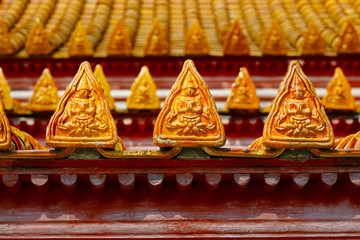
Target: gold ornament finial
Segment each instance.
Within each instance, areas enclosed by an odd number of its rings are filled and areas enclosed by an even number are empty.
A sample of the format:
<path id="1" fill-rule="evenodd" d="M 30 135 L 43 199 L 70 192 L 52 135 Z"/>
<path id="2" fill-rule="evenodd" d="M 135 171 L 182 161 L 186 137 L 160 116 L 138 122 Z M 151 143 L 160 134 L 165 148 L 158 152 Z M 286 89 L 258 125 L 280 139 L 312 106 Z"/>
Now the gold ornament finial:
<path id="1" fill-rule="evenodd" d="M 159 21 L 156 18 L 153 23 L 152 27 L 147 37 L 145 48 L 145 55 L 151 56 L 168 55 L 169 53 L 169 45 L 167 29 L 163 29 L 160 25 Z"/>
<path id="2" fill-rule="evenodd" d="M 321 36 L 321 34 L 319 30 L 314 22 L 311 22 L 306 33 L 305 33 L 303 41 L 300 47 L 301 54 L 304 55 L 320 55 L 324 53 L 326 44 L 325 43 L 325 42 Z"/>
<path id="3" fill-rule="evenodd" d="M 188 55 L 205 55 L 209 54 L 209 49 L 205 34 L 198 20 L 195 20 L 190 29 L 187 31 L 185 44 L 184 46 L 185 54 Z"/>
<path id="4" fill-rule="evenodd" d="M 230 110 L 258 110 L 260 107 L 260 101 L 256 93 L 256 89 L 255 85 L 251 79 L 249 74 L 246 68 L 242 66 L 239 73 L 232 86 L 231 93 L 227 100 L 226 108 Z"/>
<path id="5" fill-rule="evenodd" d="M 109 41 L 107 47 L 107 53 L 109 56 L 122 55 L 126 56 L 130 56 L 132 51 L 132 44 L 128 35 L 125 30 L 123 25 L 122 20 L 118 20 L 115 26 L 110 35 Z"/>
<path id="6" fill-rule="evenodd" d="M 70 56 L 92 56 L 93 52 L 93 49 L 90 41 L 85 30 L 84 29 L 80 20 L 73 31 L 69 40 L 68 47 L 68 52 Z"/>
<path id="7" fill-rule="evenodd" d="M 300 65 L 297 61 L 292 61 L 289 65 L 287 73 L 280 85 L 277 96 L 266 120 L 263 132 L 263 145 L 274 148 L 293 148 L 297 149 L 304 148 L 329 148 L 333 146 L 334 142 L 334 136 L 331 124 L 325 112 L 324 106 L 321 103 L 312 84 L 303 72 Z"/>
<path id="8" fill-rule="evenodd" d="M 25 49 L 28 55 L 47 55 L 51 53 L 52 52 L 52 48 L 49 40 L 42 24 L 39 19 L 40 18 L 37 18 L 27 38 L 25 45 Z"/>
<path id="9" fill-rule="evenodd" d="M 88 62 L 83 62 L 74 78 L 66 89 L 57 109 L 51 118 L 47 128 L 46 142 L 49 146 L 56 147 L 89 147 L 96 148 L 101 147 L 114 148 L 118 140 L 121 141 L 117 136 L 116 126 L 104 94 L 102 89 L 98 81 L 95 77 Z"/>
<path id="10" fill-rule="evenodd" d="M 337 67 L 333 77 L 329 83 L 327 87 L 327 92 L 322 101 L 326 109 L 339 110 L 354 110 L 356 106 L 354 97 L 351 92 L 351 87 L 344 74 L 341 69 L 342 68 Z"/>
<path id="11" fill-rule="evenodd" d="M 55 111 L 60 100 L 60 98 L 58 95 L 58 89 L 51 74 L 49 69 L 45 67 L 42 74 L 36 84 L 34 90 L 33 94 L 27 105 L 27 109 L 34 111 Z"/>
<path id="12" fill-rule="evenodd" d="M 360 51 L 360 44 L 359 35 L 357 31 L 354 26 L 353 20 L 350 17 L 343 25 L 341 29 L 339 39 L 340 37 L 339 42 L 337 46 L 337 52 L 340 53 L 359 53 Z"/>
<path id="13" fill-rule="evenodd" d="M 0 150 L 8 150 L 11 148 L 12 136 L 9 122 L 7 117 L 5 113 L 5 110 L 4 105 L 1 99 L 0 100 Z"/>
<path id="14" fill-rule="evenodd" d="M 131 87 L 131 91 L 130 95 L 127 99 L 127 108 L 133 110 L 155 110 L 160 109 L 160 100 L 156 93 L 156 86 L 150 74 L 149 70 L 147 66 L 143 66 L 138 76 Z"/>
<path id="15" fill-rule="evenodd" d="M 249 54 L 249 50 L 248 43 L 246 37 L 243 33 L 240 24 L 239 19 L 236 18 L 233 23 L 230 29 L 225 36 L 224 40 L 223 49 L 224 55 L 247 55 Z"/>
<path id="16" fill-rule="evenodd" d="M 261 48 L 262 53 L 266 55 L 285 55 L 286 53 L 286 49 L 285 40 L 276 20 L 273 20 L 271 26 L 268 31 L 262 43 Z"/>
<path id="17" fill-rule="evenodd" d="M 168 96 L 165 100 L 164 105 L 156 121 L 153 137 L 154 144 L 161 147 L 190 146 L 204 147 L 207 146 L 219 147 L 225 145 L 225 134 L 222 122 L 216 108 L 215 102 L 205 82 L 201 76 L 197 71 L 194 64 L 191 60 L 187 60 L 184 64 L 182 71 L 174 84 Z"/>
<path id="18" fill-rule="evenodd" d="M 115 110 L 115 103 L 113 97 L 112 97 L 110 92 L 111 88 L 107 80 L 102 67 L 99 63 L 95 67 L 94 74 L 99 83 L 103 90 L 108 104 L 111 111 L 114 110 Z"/>

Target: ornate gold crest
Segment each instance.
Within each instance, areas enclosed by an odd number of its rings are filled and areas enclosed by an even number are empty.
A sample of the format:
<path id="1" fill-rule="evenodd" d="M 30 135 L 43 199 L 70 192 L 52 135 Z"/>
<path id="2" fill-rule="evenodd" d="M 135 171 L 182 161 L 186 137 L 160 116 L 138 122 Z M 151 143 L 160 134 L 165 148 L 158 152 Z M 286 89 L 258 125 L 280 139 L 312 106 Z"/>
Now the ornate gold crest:
<path id="1" fill-rule="evenodd" d="M 0 68 L 0 96 L 7 110 L 13 110 L 14 108 L 14 101 L 10 94 L 11 90 L 9 85 L 3 72 L 2 68 Z"/>
<path id="2" fill-rule="evenodd" d="M 114 55 L 121 55 L 130 56 L 132 51 L 132 44 L 129 37 L 124 28 L 123 24 L 121 20 L 118 20 L 114 28 L 111 33 L 107 47 L 107 54 L 111 56 Z"/>
<path id="3" fill-rule="evenodd" d="M 160 109 L 160 100 L 156 93 L 156 86 L 150 74 L 149 70 L 147 66 L 143 66 L 138 76 L 131 87 L 131 91 L 130 95 L 127 99 L 127 109 L 146 110 L 155 110 Z"/>
<path id="4" fill-rule="evenodd" d="M 272 20 L 272 24 L 265 37 L 263 40 L 261 47 L 261 50 L 263 54 L 272 55 L 285 55 L 286 53 L 286 48 L 284 36 L 283 36 L 276 20 Z"/>
<path id="5" fill-rule="evenodd" d="M 205 55 L 209 54 L 209 49 L 205 34 L 198 21 L 199 20 L 195 20 L 193 24 L 189 30 L 187 32 L 186 37 L 186 41 L 184 46 L 185 54 L 188 55 Z"/>
<path id="6" fill-rule="evenodd" d="M 153 23 L 152 27 L 148 35 L 146 40 L 145 51 L 145 55 L 154 56 L 164 55 L 168 55 L 169 53 L 169 45 L 167 29 L 163 29 L 160 25 L 159 21 L 156 18 Z"/>
<path id="7" fill-rule="evenodd" d="M 230 29 L 225 36 L 223 47 L 224 56 L 225 55 L 247 55 L 249 54 L 249 50 L 248 43 L 246 37 L 243 33 L 240 24 L 239 19 L 236 18 L 233 23 Z"/>
<path id="8" fill-rule="evenodd" d="M 153 138 L 155 145 L 162 147 L 173 146 L 212 146 L 216 147 L 225 145 L 225 134 L 222 122 L 216 108 L 215 102 L 205 82 L 197 71 L 194 64 L 191 60 L 187 60 L 184 64 L 183 68 L 178 78 L 172 87 L 168 96 L 165 100 L 164 105 L 156 121 Z"/>
<path id="9" fill-rule="evenodd" d="M 360 44 L 359 35 L 356 30 L 354 26 L 353 20 L 350 17 L 344 24 L 341 29 L 340 34 L 340 39 L 337 48 L 338 53 L 359 53 L 360 51 Z"/>
<path id="10" fill-rule="evenodd" d="M 329 148 L 333 146 L 334 142 L 334 136 L 331 124 L 325 112 L 324 106 L 321 103 L 312 84 L 306 77 L 297 61 L 292 61 L 289 66 L 287 73 L 280 85 L 278 93 L 270 112 L 266 120 L 263 132 L 263 141 L 265 146 L 276 148 Z"/>
<path id="11" fill-rule="evenodd" d="M 249 74 L 246 68 L 242 66 L 238 75 L 233 84 L 231 89 L 231 93 L 227 100 L 226 108 L 232 110 L 258 110 L 260 107 L 260 101 L 256 93 L 256 89 L 255 85 L 251 79 Z"/>
<path id="12" fill-rule="evenodd" d="M 107 80 L 102 67 L 100 64 L 97 64 L 94 71 L 94 74 L 104 92 L 105 97 L 109 106 L 110 110 L 115 110 L 115 103 L 113 98 L 110 93 L 111 88 Z"/>
<path id="13" fill-rule="evenodd" d="M 0 99 L 0 150 L 9 150 L 11 147 L 12 136 L 9 122 L 7 117 L 6 117 L 4 105 L 2 101 Z"/>
<path id="14" fill-rule="evenodd" d="M 302 55 L 319 55 L 324 53 L 325 49 L 325 42 L 321 36 L 320 32 L 315 23 L 311 22 L 309 25 L 308 30 L 305 34 L 304 37 L 300 50 Z"/>
<path id="15" fill-rule="evenodd" d="M 56 147 L 103 147 L 114 148 L 117 141 L 117 132 L 115 123 L 112 116 L 102 89 L 94 75 L 88 62 L 83 62 L 80 67 L 75 77 L 66 89 L 55 113 L 51 118 L 47 128 L 46 142 L 49 146 Z"/>
<path id="16" fill-rule="evenodd" d="M 351 87 L 344 74 L 341 69 L 342 68 L 336 67 L 335 72 L 333 77 L 329 83 L 327 87 L 327 92 L 322 101 L 322 102 L 325 106 L 326 109 L 343 110 L 354 110 L 356 106 L 355 100 L 351 92 Z"/>
<path id="17" fill-rule="evenodd" d="M 8 55 L 14 53 L 14 49 L 11 43 L 10 38 L 10 34 L 9 34 L 7 25 L 1 20 L 0 21 L 0 54 L 3 55 Z"/>
<path id="18" fill-rule="evenodd" d="M 27 108 L 27 109 L 35 111 L 55 111 L 60 100 L 60 98 L 58 95 L 58 89 L 48 68 L 45 68 L 42 74 L 36 84 L 34 90 L 34 92 L 31 98 L 28 103 Z"/>
<path id="19" fill-rule="evenodd" d="M 51 53 L 52 52 L 52 48 L 50 42 L 44 29 L 42 24 L 38 18 L 37 18 L 27 38 L 25 46 L 25 49 L 28 55 L 47 55 Z"/>
<path id="20" fill-rule="evenodd" d="M 72 34 L 69 40 L 68 47 L 68 52 L 70 56 L 91 56 L 93 53 L 93 49 L 90 41 L 85 30 L 84 29 L 81 21 L 79 21 L 76 26 L 72 33 Z"/>

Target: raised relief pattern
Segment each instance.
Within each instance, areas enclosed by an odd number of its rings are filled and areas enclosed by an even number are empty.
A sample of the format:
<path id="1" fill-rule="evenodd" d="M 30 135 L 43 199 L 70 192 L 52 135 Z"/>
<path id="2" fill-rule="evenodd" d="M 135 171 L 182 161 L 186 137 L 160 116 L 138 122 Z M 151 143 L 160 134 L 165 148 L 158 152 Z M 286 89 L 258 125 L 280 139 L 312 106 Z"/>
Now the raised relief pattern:
<path id="1" fill-rule="evenodd" d="M 156 93 L 156 86 L 150 74 L 149 70 L 147 66 L 143 66 L 138 76 L 135 80 L 132 86 L 130 95 L 127 99 L 127 108 L 134 110 L 155 110 L 160 109 L 160 100 Z"/>
<path id="2" fill-rule="evenodd" d="M 249 50 L 248 43 L 246 37 L 243 33 L 238 19 L 235 19 L 231 27 L 228 32 L 225 36 L 225 38 L 223 46 L 223 51 L 225 55 L 247 55 L 249 54 Z"/>
<path id="3" fill-rule="evenodd" d="M 33 95 L 29 101 L 27 108 L 30 110 L 37 111 L 55 111 L 57 107 L 57 105 L 60 100 L 59 96 L 58 95 L 58 89 L 48 68 L 45 68 L 42 74 L 37 82 L 35 86 Z"/>
<path id="4" fill-rule="evenodd" d="M 354 110 L 356 106 L 355 100 L 351 92 L 351 87 L 344 74 L 341 69 L 342 68 L 336 67 L 334 75 L 332 79 L 329 83 L 327 87 L 327 92 L 322 101 L 322 102 L 325 106 L 326 109 L 341 110 Z"/>
<path id="5" fill-rule="evenodd" d="M 260 107 L 260 100 L 256 94 L 256 88 L 250 77 L 250 76 L 246 68 L 242 67 L 239 73 L 232 86 L 231 90 L 231 94 L 228 98 L 226 108 L 232 110 L 258 110 Z"/>
<path id="6" fill-rule="evenodd" d="M 57 110 L 52 117 L 48 126 L 46 141 L 48 145 L 56 147 L 114 147 L 117 140 L 116 126 L 112 117 L 102 89 L 92 72 L 89 63 L 85 62 L 80 66 L 77 74 L 66 90 Z"/>
<path id="7" fill-rule="evenodd" d="M 306 148 L 317 147 L 324 148 L 331 147 L 334 142 L 333 132 L 329 121 L 326 115 L 324 108 L 316 94 L 315 89 L 302 71 L 298 62 L 294 61 L 289 64 L 288 72 L 280 86 L 278 94 L 274 101 L 274 105 L 271 110 L 265 123 L 263 136 L 265 145 L 271 147 L 277 148 L 281 147 L 288 148 Z"/>
<path id="8" fill-rule="evenodd" d="M 224 129 L 220 118 L 217 112 L 215 103 L 204 81 L 197 71 L 192 61 L 188 60 L 185 63 L 182 71 L 179 76 L 166 100 L 155 125 L 154 136 L 154 143 L 159 146 L 222 146 L 225 142 Z"/>

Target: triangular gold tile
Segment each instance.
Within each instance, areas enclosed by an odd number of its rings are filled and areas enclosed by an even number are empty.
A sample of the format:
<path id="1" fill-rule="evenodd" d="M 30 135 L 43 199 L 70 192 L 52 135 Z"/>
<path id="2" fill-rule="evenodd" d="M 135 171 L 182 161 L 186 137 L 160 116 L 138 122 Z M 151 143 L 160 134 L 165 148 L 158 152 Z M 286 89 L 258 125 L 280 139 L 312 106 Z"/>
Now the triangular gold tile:
<path id="1" fill-rule="evenodd" d="M 117 136 L 116 126 L 102 89 L 98 81 L 95 77 L 88 62 L 81 63 L 81 65 L 75 77 L 66 89 L 55 113 L 51 118 L 47 128 L 46 142 L 49 146 L 56 147 L 93 147 L 91 148 L 103 147 L 114 148 L 117 141 L 121 141 Z"/>
<path id="2" fill-rule="evenodd" d="M 42 24 L 39 19 L 36 19 L 36 20 L 27 38 L 25 46 L 25 49 L 28 55 L 47 55 L 51 53 L 52 52 L 52 48 L 49 40 Z"/>
<path id="3" fill-rule="evenodd" d="M 193 24 L 189 30 L 187 32 L 186 37 L 186 41 L 184 46 L 185 54 L 188 55 L 208 55 L 209 53 L 209 49 L 204 30 L 202 29 L 200 24 L 198 20 L 195 20 Z"/>
<path id="4" fill-rule="evenodd" d="M 315 23 L 311 22 L 306 33 L 305 33 L 303 42 L 300 49 L 302 55 L 320 55 L 324 53 L 326 44 L 322 37 L 320 32 Z"/>
<path id="5" fill-rule="evenodd" d="M 125 30 L 123 25 L 122 20 L 118 20 L 114 28 L 111 33 L 107 47 L 107 53 L 109 56 L 118 55 L 130 56 L 132 51 L 132 44 L 128 35 Z"/>
<path id="6" fill-rule="evenodd" d="M 292 61 L 289 66 L 287 73 L 280 85 L 278 93 L 270 112 L 266 120 L 263 132 L 263 142 L 265 146 L 276 148 L 331 148 L 334 144 L 334 135 L 331 124 L 325 112 L 324 106 L 321 103 L 312 84 L 303 72 L 300 65 L 297 61 Z"/>
<path id="7" fill-rule="evenodd" d="M 162 147 L 187 146 L 215 146 L 217 147 L 225 145 L 225 134 L 222 122 L 216 108 L 215 102 L 205 82 L 201 76 L 197 71 L 194 64 L 191 60 L 187 60 L 184 64 L 182 71 L 172 87 L 168 96 L 165 100 L 164 105 L 156 121 L 153 137 L 155 145 Z"/>
<path id="8" fill-rule="evenodd" d="M 286 53 L 286 49 L 285 40 L 276 20 L 273 20 L 271 26 L 262 42 L 261 49 L 262 53 L 266 55 L 285 55 Z"/>
<path id="9" fill-rule="evenodd" d="M 39 79 L 36 83 L 33 94 L 27 105 L 27 109 L 34 111 L 55 111 L 60 100 L 60 98 L 58 95 L 58 89 L 51 74 L 49 69 L 45 67 L 42 74 Z"/>
<path id="10" fill-rule="evenodd" d="M 340 32 L 339 41 L 337 48 L 338 53 L 359 53 L 360 51 L 360 44 L 359 35 L 357 31 L 354 26 L 353 20 L 350 17 L 343 25 Z"/>
<path id="11" fill-rule="evenodd" d="M 355 99 L 351 92 L 351 87 L 344 74 L 341 69 L 342 68 L 337 67 L 333 77 L 329 83 L 327 87 L 327 92 L 322 101 L 326 109 L 341 110 L 354 110 L 356 106 Z"/>
<path id="12" fill-rule="evenodd" d="M 79 21 L 76 26 L 72 33 L 72 34 L 69 40 L 68 47 L 68 52 L 70 56 L 92 56 L 93 52 L 93 49 L 89 39 L 86 32 L 83 27 L 81 21 Z"/>
<path id="13" fill-rule="evenodd" d="M 246 37 L 243 33 L 240 24 L 239 19 L 235 19 L 230 29 L 227 33 L 224 40 L 223 49 L 224 55 L 247 55 L 249 54 L 249 50 L 248 43 Z"/>
<path id="14" fill-rule="evenodd" d="M 164 55 L 168 55 L 169 53 L 169 45 L 167 29 L 163 29 L 160 25 L 159 21 L 156 18 L 153 23 L 152 27 L 147 37 L 145 48 L 145 55 L 154 56 Z"/>
<path id="15" fill-rule="evenodd" d="M 7 110 L 13 110 L 14 108 L 14 101 L 10 94 L 11 92 L 11 90 L 7 80 L 3 72 L 2 68 L 0 68 L 0 96 Z"/>
<path id="16" fill-rule="evenodd" d="M 102 88 L 104 92 L 104 94 L 108 103 L 110 110 L 115 110 L 115 103 L 113 97 L 112 97 L 110 92 L 111 88 L 107 80 L 102 67 L 100 64 L 97 64 L 94 71 L 94 74 L 99 83 Z"/>
<path id="17" fill-rule="evenodd" d="M 160 100 L 156 93 L 156 86 L 150 74 L 148 67 L 143 66 L 138 76 L 135 80 L 131 87 L 131 91 L 130 95 L 127 99 L 127 108 L 133 110 L 155 110 L 160 109 Z"/>
<path id="18" fill-rule="evenodd" d="M 231 93 L 227 100 L 226 108 L 232 110 L 258 110 L 260 107 L 260 101 L 256 93 L 256 89 L 255 85 L 251 79 L 249 74 L 246 68 L 242 66 L 239 73 L 232 86 Z"/>

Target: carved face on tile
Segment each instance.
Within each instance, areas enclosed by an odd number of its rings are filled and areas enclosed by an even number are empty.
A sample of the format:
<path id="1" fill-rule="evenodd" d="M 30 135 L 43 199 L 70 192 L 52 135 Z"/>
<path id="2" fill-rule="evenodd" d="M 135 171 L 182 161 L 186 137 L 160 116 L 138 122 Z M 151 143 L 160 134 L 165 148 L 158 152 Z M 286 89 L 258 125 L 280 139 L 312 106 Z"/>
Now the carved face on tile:
<path id="1" fill-rule="evenodd" d="M 169 95 L 165 101 L 164 106 L 159 116 L 155 125 L 154 136 L 154 143 L 159 146 L 222 146 L 225 142 L 224 129 L 220 118 L 216 110 L 216 106 L 207 86 L 197 71 L 191 60 L 185 62 L 183 69 L 174 85 L 173 86 Z"/>
<path id="2" fill-rule="evenodd" d="M 275 148 L 314 148 L 318 147 L 322 148 L 331 147 L 334 143 L 334 138 L 331 125 L 326 115 L 324 108 L 319 99 L 311 83 L 302 71 L 298 62 L 293 61 L 289 66 L 288 72 L 280 86 L 278 94 L 274 101 L 273 106 L 265 123 L 263 136 L 264 138 L 264 145 Z"/>
<path id="3" fill-rule="evenodd" d="M 77 74 L 74 79 L 66 90 L 57 110 L 50 120 L 47 131 L 47 144 L 56 147 L 114 147 L 117 139 L 116 127 L 103 92 L 98 82 L 92 72 L 89 64 L 86 62 L 81 65 Z"/>

